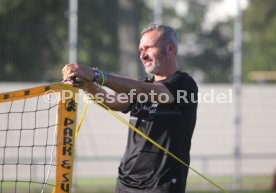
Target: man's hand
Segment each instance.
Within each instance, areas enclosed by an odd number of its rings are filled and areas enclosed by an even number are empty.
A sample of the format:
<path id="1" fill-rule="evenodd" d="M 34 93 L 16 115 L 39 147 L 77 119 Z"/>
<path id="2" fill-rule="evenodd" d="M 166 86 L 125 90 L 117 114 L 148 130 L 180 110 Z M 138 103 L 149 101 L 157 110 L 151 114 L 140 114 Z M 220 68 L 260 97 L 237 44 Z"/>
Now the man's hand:
<path id="1" fill-rule="evenodd" d="M 92 81 L 94 78 L 94 70 L 92 68 L 84 66 L 80 66 L 79 64 L 66 64 L 62 70 L 63 78 L 63 79 L 66 83 L 67 81 L 72 82 L 72 80 L 79 81 L 83 81 L 81 80 L 85 79 L 89 81 Z"/>

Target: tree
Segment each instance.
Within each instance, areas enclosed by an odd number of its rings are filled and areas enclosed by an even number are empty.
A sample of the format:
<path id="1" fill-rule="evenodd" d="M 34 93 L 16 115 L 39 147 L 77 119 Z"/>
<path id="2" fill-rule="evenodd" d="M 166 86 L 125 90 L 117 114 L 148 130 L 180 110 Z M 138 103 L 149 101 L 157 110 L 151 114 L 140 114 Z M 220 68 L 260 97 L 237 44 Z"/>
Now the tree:
<path id="1" fill-rule="evenodd" d="M 53 68 L 56 64 L 60 62 L 64 51 L 65 40 L 66 36 L 65 32 L 66 26 L 66 19 L 64 16 L 65 5 L 66 0 L 59 1 L 51 0 L 43 1 L 31 0 L 27 1 L 19 0 L 17 1 L 1 0 L 0 19 L 0 40 L 1 44 L 0 49 L 0 61 L 1 69 L 0 74 L 1 80 L 12 81 L 28 81 L 43 80 L 43 72 Z"/>
<path id="2" fill-rule="evenodd" d="M 79 9 L 78 36 L 79 62 L 91 66 L 96 66 L 104 69 L 110 71 L 116 71 L 118 67 L 118 35 L 116 30 L 118 23 L 118 4 L 117 0 L 104 1 L 100 0 L 83 0 L 79 2 Z"/>
<path id="3" fill-rule="evenodd" d="M 60 71 L 64 64 L 68 63 L 68 11 L 69 5 L 68 0 L 27 0 L 18 0 L 14 1 L 6 0 L 0 0 L 0 63 L 1 67 L 0 76 L 0 80 L 13 81 L 59 81 L 61 77 Z M 111 0 L 107 1 L 97 0 L 79 0 L 78 21 L 78 61 L 79 63 L 98 67 L 111 72 L 123 72 L 128 66 L 128 62 L 121 59 L 126 56 L 124 52 L 120 54 L 120 50 L 128 50 L 128 55 L 127 60 L 137 66 L 137 55 L 139 22 L 144 20 L 141 19 L 144 7 L 142 1 L 120 0 Z M 123 7 L 123 1 L 132 5 L 130 10 Z M 125 28 L 125 32 L 119 36 L 118 30 Z M 128 69 L 127 74 L 132 73 L 133 69 Z M 124 49 L 130 45 L 132 49 Z M 130 36 L 127 40 L 125 36 Z M 134 68 L 137 71 L 141 69 Z"/>
<path id="4" fill-rule="evenodd" d="M 276 1 L 274 0 L 258 1 L 260 0 L 251 0 L 249 6 L 244 13 L 244 18 L 243 22 L 244 30 L 243 65 L 243 79 L 249 82 L 248 75 L 251 71 L 267 71 L 276 70 L 276 63 L 275 65 L 276 57 L 276 38 L 275 34 L 276 30 L 276 14 L 275 10 L 276 6 Z"/>
<path id="5" fill-rule="evenodd" d="M 232 71 L 233 55 L 232 51 L 229 46 L 232 41 L 232 31 L 233 31 L 229 22 L 222 23 L 220 22 L 215 25 L 211 31 L 203 31 L 199 35 L 195 46 L 199 47 L 195 50 L 190 52 L 188 47 L 186 54 L 181 59 L 186 62 L 187 68 L 193 71 L 200 70 L 204 73 L 203 81 L 207 83 L 228 83 L 232 81 Z"/>
<path id="6" fill-rule="evenodd" d="M 176 29 L 179 36 L 179 56 L 178 60 L 179 68 L 185 71 L 196 74 L 198 72 L 203 75 L 202 81 L 210 83 L 222 83 L 231 82 L 232 78 L 232 53 L 231 46 L 233 35 L 233 29 L 231 21 L 220 22 L 216 23 L 214 27 L 209 30 L 204 29 L 205 16 L 208 11 L 210 6 L 219 0 L 197 1 L 191 0 L 182 1 L 186 5 L 186 14 L 178 15 L 173 8 L 175 7 L 169 7 L 165 9 L 165 13 L 164 22 L 170 25 L 173 24 Z M 181 2 L 177 1 L 171 6 L 177 6 L 177 2 Z"/>

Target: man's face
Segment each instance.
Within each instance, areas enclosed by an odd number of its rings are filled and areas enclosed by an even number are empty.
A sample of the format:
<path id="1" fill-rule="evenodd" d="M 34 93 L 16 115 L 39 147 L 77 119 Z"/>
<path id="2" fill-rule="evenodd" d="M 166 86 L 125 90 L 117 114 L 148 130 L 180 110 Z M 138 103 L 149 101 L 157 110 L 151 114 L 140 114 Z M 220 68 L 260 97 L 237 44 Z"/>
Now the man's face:
<path id="1" fill-rule="evenodd" d="M 159 38 L 160 34 L 159 31 L 155 30 L 154 31 L 150 31 L 145 33 L 141 38 L 139 47 L 140 53 L 140 58 L 143 64 L 144 64 L 145 70 L 147 73 L 154 74 L 158 74 L 160 71 L 163 65 L 166 61 L 166 48 L 164 44 Z"/>

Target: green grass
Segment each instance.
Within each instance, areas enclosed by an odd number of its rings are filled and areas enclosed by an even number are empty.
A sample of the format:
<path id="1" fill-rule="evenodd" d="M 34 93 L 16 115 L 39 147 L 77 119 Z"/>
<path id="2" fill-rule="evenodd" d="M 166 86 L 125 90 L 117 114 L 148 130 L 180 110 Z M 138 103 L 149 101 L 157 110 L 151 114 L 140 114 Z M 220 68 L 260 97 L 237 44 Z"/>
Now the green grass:
<path id="1" fill-rule="evenodd" d="M 232 178 L 229 176 L 217 176 L 210 179 L 230 193 L 276 193 L 276 191 L 271 191 L 272 183 L 273 180 L 271 176 L 243 176 L 241 180 L 241 187 L 242 191 L 232 191 Z M 78 178 L 72 192 L 75 193 L 113 193 L 115 185 L 116 179 L 114 178 Z M 220 193 L 220 191 L 215 188 L 202 178 L 194 176 L 189 176 L 187 183 L 187 193 Z M 4 192 L 14 192 L 8 190 L 14 190 L 14 183 L 7 183 L 1 184 Z M 20 192 L 25 193 L 28 191 L 25 191 L 28 185 L 24 184 L 17 183 L 17 188 Z M 44 192 L 51 193 L 50 188 L 49 191 Z M 32 185 L 34 189 L 36 185 Z M 36 192 L 40 192 L 39 190 Z"/>
<path id="2" fill-rule="evenodd" d="M 232 193 L 276 193 L 270 190 L 272 185 L 272 176 L 243 176 L 241 180 L 241 187 L 242 191 L 237 192 L 232 190 L 232 177 L 228 176 L 217 176 L 210 179 L 223 188 L 227 191 Z M 89 179 L 77 179 L 76 193 L 113 193 L 114 191 L 115 183 L 116 179 L 112 178 L 91 178 Z M 211 193 L 215 192 L 219 193 L 220 191 L 218 190 L 203 179 L 195 176 L 189 177 L 188 182 L 187 189 L 187 193 Z"/>
<path id="3" fill-rule="evenodd" d="M 268 191 L 263 190 L 265 191 L 240 191 L 237 193 L 274 193 L 274 192 L 267 190 Z M 214 191 L 187 191 L 189 192 L 185 192 L 188 193 L 214 193 Z"/>
<path id="4" fill-rule="evenodd" d="M 241 189 L 246 190 L 266 190 L 271 188 L 272 184 L 272 180 L 273 180 L 271 176 L 243 176 L 241 179 Z M 198 177 L 189 177 L 187 183 L 191 190 L 192 189 L 203 189 L 201 190 L 208 189 L 213 189 L 213 186 L 203 179 Z M 210 177 L 210 179 L 218 185 L 225 189 L 232 189 L 232 185 L 233 179 L 231 176 L 218 176 L 216 177 Z"/>

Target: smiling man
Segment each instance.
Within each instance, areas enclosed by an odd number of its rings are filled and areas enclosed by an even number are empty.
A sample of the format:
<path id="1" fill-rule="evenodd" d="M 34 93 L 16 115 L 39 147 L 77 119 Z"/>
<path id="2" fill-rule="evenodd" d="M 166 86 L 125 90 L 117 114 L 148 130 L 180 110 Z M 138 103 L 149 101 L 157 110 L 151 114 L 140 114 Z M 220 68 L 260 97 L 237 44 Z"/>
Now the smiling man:
<path id="1" fill-rule="evenodd" d="M 113 110 L 125 112 L 126 113 L 130 111 L 130 123 L 172 153 L 188 164 L 190 163 L 190 153 L 191 141 L 196 121 L 197 102 L 191 100 L 191 96 L 197 96 L 198 90 L 196 83 L 188 73 L 178 71 L 176 67 L 176 59 L 178 48 L 176 32 L 168 26 L 155 24 L 151 24 L 142 31 L 139 47 L 140 57 L 146 72 L 153 75 L 144 81 L 139 81 L 124 77 L 109 74 L 98 69 L 77 65 L 79 64 L 67 64 L 63 69 L 63 77 L 66 83 L 72 84 L 73 80 L 81 81 L 84 89 L 88 92 L 94 95 L 101 93 L 102 101 Z M 182 165 L 176 160 L 130 129 L 129 130 L 126 149 L 118 170 L 118 175 L 115 193 L 185 193 L 186 181 L 188 173 L 188 168 Z M 113 90 L 112 94 L 115 100 L 111 102 L 106 100 L 110 97 L 108 92 L 97 85 L 103 85 Z M 185 91 L 187 94 L 185 100 L 177 100 L 177 95 L 178 91 Z M 127 94 L 132 100 L 119 100 L 118 96 L 123 93 Z M 130 96 L 131 93 L 135 93 L 135 96 Z"/>

